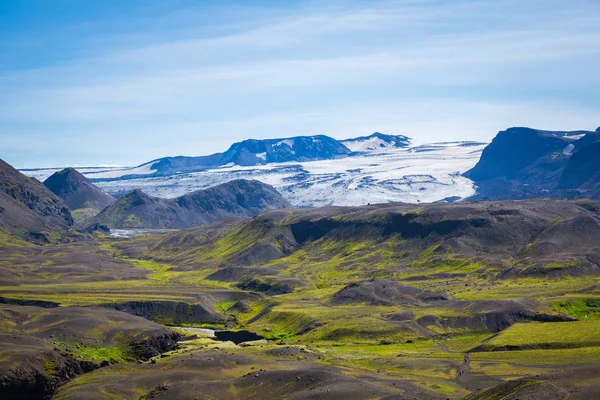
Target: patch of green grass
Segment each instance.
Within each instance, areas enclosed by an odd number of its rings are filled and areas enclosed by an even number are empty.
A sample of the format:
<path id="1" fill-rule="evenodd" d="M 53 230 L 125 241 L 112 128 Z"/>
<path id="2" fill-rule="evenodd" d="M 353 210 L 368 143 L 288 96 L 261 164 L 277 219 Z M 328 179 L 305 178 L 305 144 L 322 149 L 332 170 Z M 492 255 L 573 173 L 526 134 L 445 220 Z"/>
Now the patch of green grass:
<path id="1" fill-rule="evenodd" d="M 600 299 L 578 299 L 578 300 L 554 302 L 550 305 L 556 310 L 581 320 L 596 320 L 600 319 Z"/>
<path id="2" fill-rule="evenodd" d="M 501 332 L 497 335 L 486 341 L 483 346 L 485 350 L 489 350 L 508 348 L 541 349 L 586 347 L 595 346 L 600 346 L 600 320 L 594 321 L 559 322 L 545 323 L 518 323 Z"/>
<path id="3" fill-rule="evenodd" d="M 222 312 L 226 312 L 229 308 L 233 306 L 237 302 L 221 302 L 216 304 L 217 309 L 218 309 Z"/>
<path id="4" fill-rule="evenodd" d="M 471 362 L 485 362 L 510 363 L 513 374 L 517 369 L 515 365 L 539 366 L 554 365 L 570 365 L 590 363 L 600 363 L 600 352 L 597 347 L 579 347 L 581 348 L 558 349 L 546 349 L 524 350 L 484 352 L 478 352 L 470 353 Z M 489 374 L 493 375 L 494 371 Z"/>
<path id="5" fill-rule="evenodd" d="M 93 362 L 98 364 L 104 361 L 107 361 L 111 363 L 124 363 L 133 361 L 133 357 L 129 354 L 127 349 L 119 346 L 105 347 L 91 347 L 83 346 L 79 348 L 70 348 L 69 351 L 76 359 Z"/>
<path id="6" fill-rule="evenodd" d="M 433 386 L 439 391 L 439 392 L 445 395 L 451 396 L 455 393 L 456 389 L 453 387 L 439 383 L 438 383 Z"/>

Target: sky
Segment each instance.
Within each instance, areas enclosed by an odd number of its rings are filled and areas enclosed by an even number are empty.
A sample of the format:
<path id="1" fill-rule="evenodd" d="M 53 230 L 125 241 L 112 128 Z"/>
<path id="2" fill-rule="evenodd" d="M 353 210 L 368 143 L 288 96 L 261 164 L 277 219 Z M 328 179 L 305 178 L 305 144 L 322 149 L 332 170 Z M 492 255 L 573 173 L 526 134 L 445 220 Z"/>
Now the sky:
<path id="1" fill-rule="evenodd" d="M 490 141 L 497 132 L 516 125 L 555 130 L 595 130 L 600 123 L 600 0 L 367 0 L 271 1 L 237 0 L 0 0 L 0 157 L 19 168 L 108 165 L 136 165 L 159 157 L 179 155 L 202 155 L 226 150 L 233 142 L 249 138 L 277 138 L 304 135 L 324 134 L 340 139 L 380 132 L 407 135 L 421 142 L 460 140 Z"/>

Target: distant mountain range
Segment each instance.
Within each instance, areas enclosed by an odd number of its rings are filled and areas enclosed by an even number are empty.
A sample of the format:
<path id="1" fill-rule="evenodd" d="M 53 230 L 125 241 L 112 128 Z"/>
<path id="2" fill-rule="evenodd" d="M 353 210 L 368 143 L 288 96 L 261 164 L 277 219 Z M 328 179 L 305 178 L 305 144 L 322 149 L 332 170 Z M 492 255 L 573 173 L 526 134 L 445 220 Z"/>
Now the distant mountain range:
<path id="1" fill-rule="evenodd" d="M 148 196 L 140 190 L 133 190 L 117 200 L 109 196 L 71 167 L 57 172 L 47 179 L 44 184 L 33 178 L 27 177 L 0 159 L 0 247 L 11 242 L 11 234 L 36 244 L 59 242 L 80 235 L 75 229 L 87 232 L 109 228 L 187 228 L 232 217 L 253 217 L 264 211 L 291 207 L 290 203 L 281 196 L 273 187 L 255 180 L 235 180 L 203 190 L 196 191 L 174 199 L 164 199 Z M 93 207 L 96 211 L 84 221 L 80 220 L 76 226 L 70 210 L 76 211 Z M 104 206 L 101 211 L 96 208 Z"/>
<path id="2" fill-rule="evenodd" d="M 477 183 L 477 199 L 515 199 L 539 197 L 572 198 L 590 197 L 595 198 L 600 197 L 600 128 L 594 132 L 590 131 L 546 131 L 527 128 L 512 128 L 498 133 L 492 143 L 485 148 L 477 165 L 464 175 Z"/>
<path id="3" fill-rule="evenodd" d="M 113 228 L 187 228 L 220 220 L 233 217 L 253 217 L 264 211 L 291 207 L 290 203 L 285 200 L 274 188 L 258 181 L 237 180 L 203 190 L 196 191 L 174 199 L 164 199 L 150 196 L 137 189 L 129 192 L 87 222 L 88 226 L 103 225 Z"/>
<path id="4" fill-rule="evenodd" d="M 473 199 L 517 199 L 541 197 L 567 198 L 600 197 L 600 127 L 595 131 L 549 131 L 518 127 L 499 132 L 490 144 L 475 142 L 446 142 L 415 145 L 410 138 L 400 135 L 387 135 L 380 133 L 339 141 L 323 135 L 261 140 L 248 140 L 233 144 L 226 152 L 200 157 L 164 157 L 133 168 L 90 170 L 84 174 L 103 190 L 117 198 L 133 189 L 141 187 L 147 195 L 165 198 L 173 198 L 237 179 L 256 179 L 272 185 L 294 206 L 309 207 L 332 205 L 354 206 L 371 203 L 400 202 L 416 203 Z M 39 170 L 27 172 L 42 177 L 49 171 Z"/>
<path id="5" fill-rule="evenodd" d="M 411 142 L 410 138 L 400 135 L 387 135 L 376 132 L 372 135 L 339 141 L 330 137 L 322 135 L 260 140 L 250 139 L 235 143 L 224 153 L 218 153 L 206 156 L 191 157 L 181 156 L 160 158 L 140 165 L 136 167 L 113 171 L 93 173 L 87 174 L 90 179 L 112 179 L 136 176 L 159 175 L 171 174 L 178 172 L 193 172 L 233 165 L 242 166 L 257 166 L 271 163 L 302 162 L 344 158 L 357 153 L 371 152 L 380 149 L 391 147 L 407 147 Z"/>

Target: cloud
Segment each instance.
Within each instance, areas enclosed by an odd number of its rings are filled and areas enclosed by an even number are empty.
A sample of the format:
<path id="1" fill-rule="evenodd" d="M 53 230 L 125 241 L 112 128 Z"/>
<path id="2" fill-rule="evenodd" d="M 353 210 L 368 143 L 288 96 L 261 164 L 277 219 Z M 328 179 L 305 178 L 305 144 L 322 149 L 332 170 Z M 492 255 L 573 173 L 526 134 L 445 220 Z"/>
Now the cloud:
<path id="1" fill-rule="evenodd" d="M 600 60 L 600 16 L 598 4 L 591 0 L 475 1 L 407 0 L 362 2 L 346 1 L 306 2 L 273 8 L 243 7 L 214 10 L 193 9 L 153 17 L 165 36 L 143 31 L 152 25 L 152 17 L 142 23 L 133 19 L 127 31 L 73 36 L 72 47 L 86 49 L 64 61 L 11 70 L 0 74 L 0 133 L 23 150 L 32 137 L 53 136 L 46 145 L 60 154 L 58 138 L 97 143 L 97 137 L 143 143 L 135 151 L 140 154 L 156 154 L 155 147 L 173 153 L 189 151 L 189 137 L 208 148 L 222 150 L 222 143 L 213 144 L 215 133 L 230 141 L 284 132 L 289 135 L 327 132 L 338 135 L 348 131 L 396 130 L 414 136 L 426 137 L 441 133 L 487 138 L 502 127 L 527 123 L 578 129 L 600 102 L 592 93 L 600 87 L 600 77 L 593 68 Z M 112 159 L 105 162 L 129 163 L 122 159 Z"/>

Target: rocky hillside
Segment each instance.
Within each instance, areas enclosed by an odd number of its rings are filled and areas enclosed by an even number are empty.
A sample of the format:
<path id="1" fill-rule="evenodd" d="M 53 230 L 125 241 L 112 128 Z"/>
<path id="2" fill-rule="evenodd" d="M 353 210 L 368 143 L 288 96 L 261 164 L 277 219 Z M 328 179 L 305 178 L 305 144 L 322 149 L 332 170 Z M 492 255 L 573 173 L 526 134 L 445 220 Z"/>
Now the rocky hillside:
<path id="1" fill-rule="evenodd" d="M 492 142 L 483 152 L 479 163 L 464 175 L 477 182 L 478 192 L 476 198 L 491 199 L 514 199 L 538 197 L 560 197 L 575 198 L 600 196 L 600 160 L 597 155 L 600 148 L 600 136 L 599 132 L 585 131 L 563 132 L 544 131 L 526 128 L 511 128 L 498 134 Z"/>
<path id="2" fill-rule="evenodd" d="M 4 161 L 0 160 L 0 228 L 23 238 L 37 242 L 47 242 L 63 234 L 65 229 L 73 225 L 73 220 L 70 212 L 65 203 L 46 188 L 43 184 L 36 180 L 25 176 Z"/>
<path id="3" fill-rule="evenodd" d="M 76 170 L 72 168 L 67 168 L 55 173 L 44 181 L 44 185 L 57 196 L 63 199 L 69 208 L 74 211 L 75 210 L 90 208 L 100 210 L 113 203 L 116 200 L 94 185 L 89 180 Z"/>
<path id="4" fill-rule="evenodd" d="M 140 190 L 131 191 L 87 222 L 90 225 L 98 223 L 114 228 L 187 228 L 220 220 L 233 217 L 246 217 L 255 216 L 264 211 L 291 207 L 289 203 L 272 187 L 258 181 L 236 180 L 204 190 L 197 191 L 174 199 L 164 199 L 148 196 Z"/>

